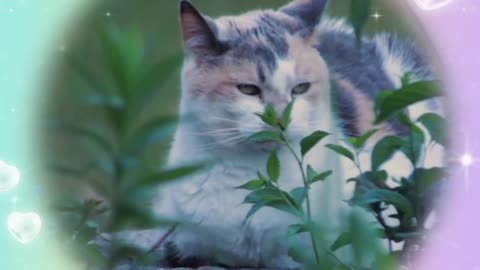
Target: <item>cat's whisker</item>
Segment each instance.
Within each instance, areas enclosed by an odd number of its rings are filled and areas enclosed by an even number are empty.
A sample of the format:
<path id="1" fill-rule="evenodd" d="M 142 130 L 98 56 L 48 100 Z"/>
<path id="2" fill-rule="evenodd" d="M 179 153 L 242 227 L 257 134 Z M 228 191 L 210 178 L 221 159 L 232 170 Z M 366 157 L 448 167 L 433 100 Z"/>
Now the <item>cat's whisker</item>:
<path id="1" fill-rule="evenodd" d="M 200 147 L 192 149 L 195 151 L 202 151 L 207 150 L 213 147 L 217 146 L 221 146 L 227 143 L 230 143 L 235 144 L 248 139 L 243 135 L 239 135 L 232 137 L 224 139 L 225 140 L 218 140 L 205 144 L 201 145 Z"/>
<path id="2" fill-rule="evenodd" d="M 213 119 L 221 120 L 227 122 L 234 123 L 241 126 L 249 126 L 256 127 L 260 125 L 252 123 L 247 123 L 236 120 L 225 118 L 220 117 L 216 116 L 211 116 L 212 120 Z"/>

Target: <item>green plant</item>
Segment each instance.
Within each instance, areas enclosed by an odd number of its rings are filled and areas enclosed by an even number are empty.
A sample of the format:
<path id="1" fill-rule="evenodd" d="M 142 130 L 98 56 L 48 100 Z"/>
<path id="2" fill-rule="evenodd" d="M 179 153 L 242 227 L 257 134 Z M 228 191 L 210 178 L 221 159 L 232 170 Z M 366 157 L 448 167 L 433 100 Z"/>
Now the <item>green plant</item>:
<path id="1" fill-rule="evenodd" d="M 175 127 L 176 118 L 154 115 L 144 116 L 143 111 L 152 106 L 149 102 L 152 96 L 173 73 L 182 58 L 175 56 L 156 63 L 150 60 L 146 45 L 140 31 L 133 29 L 122 32 L 112 27 L 101 34 L 100 47 L 105 73 L 100 76 L 96 73 L 95 69 L 76 59 L 72 59 L 71 64 L 75 72 L 87 87 L 81 87 L 82 106 L 84 111 L 96 113 L 96 117 L 89 120 L 87 126 L 58 120 L 50 127 L 56 132 L 65 132 L 92 146 L 92 160 L 88 160 L 81 166 L 66 165 L 59 160 L 51 168 L 57 173 L 80 184 L 85 191 L 75 189 L 53 202 L 56 217 L 60 222 L 66 240 L 85 261 L 88 267 L 111 267 L 128 257 L 135 260 L 151 259 L 146 252 L 124 243 L 113 234 L 107 239 L 102 235 L 129 229 L 143 229 L 164 226 L 172 226 L 172 222 L 155 217 L 150 211 L 150 204 L 156 194 L 158 185 L 186 176 L 199 169 L 201 165 L 167 169 L 160 169 L 160 164 L 154 167 L 146 166 L 143 159 L 149 149 L 169 138 Z M 101 238 L 109 244 L 102 250 L 89 243 L 97 238 Z M 109 254 L 104 256 L 100 251 Z M 68 185 L 62 187 L 68 190 Z"/>
<path id="2" fill-rule="evenodd" d="M 408 247 L 414 243 L 420 243 L 424 234 L 423 226 L 427 216 L 430 212 L 428 192 L 437 184 L 445 178 L 445 168 L 424 168 L 420 157 L 428 154 L 427 133 L 430 137 L 430 145 L 438 143 L 446 147 L 445 121 L 441 116 L 433 113 L 427 113 L 415 120 L 408 117 L 406 110 L 411 104 L 441 96 L 437 82 L 429 81 L 410 83 L 406 76 L 402 88 L 394 91 L 384 91 L 377 99 L 376 106 L 377 124 L 391 118 L 397 119 L 407 127 L 409 132 L 406 136 L 389 135 L 383 138 L 376 143 L 371 154 L 371 169 L 363 172 L 359 157 L 367 141 L 379 130 L 373 129 L 360 136 L 347 138 L 347 146 L 328 143 L 325 147 L 353 162 L 360 172 L 357 177 L 347 180 L 357 182 L 354 196 L 348 203 L 352 208 L 352 216 L 344 221 L 344 227 L 349 229 L 339 235 L 336 241 L 328 247 L 317 243 L 322 232 L 319 223 L 312 219 L 310 197 L 316 194 L 310 194 L 310 187 L 315 184 L 322 184 L 333 172 L 331 170 L 319 173 L 311 166 L 305 163 L 304 157 L 311 149 L 330 134 L 324 131 L 317 131 L 301 140 L 298 152 L 286 133 L 290 122 L 290 115 L 294 101 L 289 104 L 278 121 L 277 113 L 272 106 L 267 106 L 264 112 L 258 115 L 271 129 L 251 135 L 250 141 L 273 141 L 281 144 L 288 149 L 298 164 L 298 168 L 301 173 L 303 185 L 288 192 L 282 189 L 279 181 L 281 165 L 275 151 L 271 153 L 266 166 L 267 176 L 258 173 L 258 178 L 250 181 L 239 187 L 251 191 L 243 203 L 253 204 L 246 219 L 263 207 L 272 207 L 292 214 L 298 218 L 299 223 L 289 225 L 289 236 L 309 232 L 315 259 L 316 268 L 322 265 L 322 259 L 327 255 L 335 259 L 336 264 L 328 266 L 335 269 L 360 269 L 366 268 L 386 269 L 386 265 L 393 265 L 393 261 L 398 261 Z M 387 184 L 388 172 L 380 168 L 397 152 L 402 152 L 412 164 L 414 169 L 410 177 L 397 180 L 397 187 L 391 187 Z M 365 236 L 365 231 L 371 238 L 386 239 L 389 246 L 389 253 L 385 254 L 380 250 L 374 254 L 374 261 L 365 267 L 362 243 L 359 239 L 359 235 Z M 354 255 L 352 262 L 342 262 L 334 253 L 339 249 L 348 245 L 352 246 Z M 362 229 L 366 224 L 356 212 L 355 207 L 361 207 L 372 213 L 377 222 Z M 399 225 L 388 225 L 382 213 L 389 206 L 395 207 L 396 213 L 389 217 L 397 220 Z M 401 251 L 393 251 L 391 242 L 404 242 L 406 247 Z M 320 251 L 318 246 L 323 246 L 324 250 Z M 422 123 L 425 131 L 418 125 Z"/>

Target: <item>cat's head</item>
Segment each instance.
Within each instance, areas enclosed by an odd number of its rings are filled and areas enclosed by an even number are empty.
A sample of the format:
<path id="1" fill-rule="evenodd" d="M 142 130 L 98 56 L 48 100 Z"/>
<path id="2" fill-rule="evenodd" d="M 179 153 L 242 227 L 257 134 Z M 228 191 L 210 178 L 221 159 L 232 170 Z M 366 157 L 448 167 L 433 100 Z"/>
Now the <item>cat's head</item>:
<path id="1" fill-rule="evenodd" d="M 246 141 L 249 136 L 257 132 L 268 128 L 255 113 L 261 113 L 268 104 L 272 105 L 280 115 L 290 101 L 295 100 L 291 116 L 292 121 L 288 130 L 289 136 L 294 139 L 300 139 L 318 128 L 326 112 L 330 112 L 329 75 L 325 62 L 314 47 L 317 38 L 315 30 L 327 0 L 296 0 L 278 10 L 253 11 L 239 16 L 222 17 L 215 20 L 200 14 L 192 5 L 185 1 L 181 1 L 181 25 L 186 56 L 182 74 L 183 91 L 182 96 L 182 113 L 192 115 L 199 130 L 198 135 L 224 147 L 252 146 L 262 150 L 270 147 Z"/>

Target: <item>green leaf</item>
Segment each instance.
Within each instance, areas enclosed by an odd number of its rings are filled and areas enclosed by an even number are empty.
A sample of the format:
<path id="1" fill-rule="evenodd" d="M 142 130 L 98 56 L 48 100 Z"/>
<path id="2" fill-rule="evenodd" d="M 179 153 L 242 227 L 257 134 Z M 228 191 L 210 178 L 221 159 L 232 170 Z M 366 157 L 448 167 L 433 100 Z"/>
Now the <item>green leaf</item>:
<path id="1" fill-rule="evenodd" d="M 259 132 L 254 134 L 249 137 L 248 140 L 256 142 L 273 141 L 277 141 L 281 142 L 282 141 L 278 134 L 276 132 L 272 131 L 261 131 Z"/>
<path id="2" fill-rule="evenodd" d="M 129 153 L 136 155 L 143 153 L 147 149 L 148 149 L 153 145 L 162 141 L 168 138 L 174 131 L 176 127 L 177 122 L 174 117 L 159 117 L 148 120 L 137 128 L 132 134 L 128 136 L 125 143 L 130 146 L 128 148 Z"/>
<path id="3" fill-rule="evenodd" d="M 301 148 L 301 152 L 302 156 L 304 156 L 319 142 L 324 138 L 331 134 L 328 133 L 323 131 L 318 131 L 314 132 L 310 135 L 306 137 L 300 142 Z"/>
<path id="4" fill-rule="evenodd" d="M 401 83 L 402 87 L 411 83 L 412 82 L 412 78 L 414 74 L 411 72 L 406 72 L 401 78 Z"/>
<path id="5" fill-rule="evenodd" d="M 123 51 L 120 45 L 120 37 L 121 35 L 118 31 L 118 29 L 110 29 L 105 31 L 101 35 L 101 40 L 102 52 L 101 54 L 105 63 L 113 78 L 119 94 L 126 100 L 128 99 L 128 88 L 129 84 L 128 79 L 125 60 L 123 56 Z"/>
<path id="6" fill-rule="evenodd" d="M 252 180 L 243 185 L 236 187 L 236 189 L 242 189 L 251 190 L 255 190 L 265 186 L 265 182 L 263 180 L 257 179 L 256 180 Z"/>
<path id="7" fill-rule="evenodd" d="M 384 121 L 396 113 L 407 108 L 409 106 L 418 102 L 426 100 L 431 98 L 438 97 L 442 95 L 439 85 L 437 81 L 420 81 L 403 86 L 401 89 L 395 91 L 384 98 L 378 106 L 378 111 L 376 119 L 374 124 L 378 124 Z"/>
<path id="8" fill-rule="evenodd" d="M 256 113 L 256 115 L 260 117 L 266 124 L 272 127 L 278 127 L 277 116 L 277 114 L 274 108 L 271 104 L 269 104 L 265 107 L 265 111 L 262 113 Z"/>
<path id="9" fill-rule="evenodd" d="M 330 149 L 339 154 L 346 157 L 354 162 L 355 162 L 355 158 L 353 153 L 348 149 L 344 147 L 339 145 L 329 144 L 325 146 L 329 149 Z"/>
<path id="10" fill-rule="evenodd" d="M 364 27 L 368 21 L 370 14 L 371 4 L 371 0 L 350 0 L 350 7 L 349 20 L 352 25 L 353 26 L 358 45 L 360 45 L 363 31 Z"/>
<path id="11" fill-rule="evenodd" d="M 283 201 L 284 199 L 282 196 L 281 191 L 277 188 L 271 187 L 267 187 L 262 189 L 256 190 L 247 195 L 244 200 L 243 203 L 257 203 L 261 202 L 265 204 L 265 203 L 273 201 Z"/>
<path id="12" fill-rule="evenodd" d="M 400 149 L 403 145 L 403 141 L 400 137 L 394 136 L 386 136 L 377 143 L 374 148 L 371 157 L 372 170 L 377 171 L 381 165 L 390 159 L 396 151 Z"/>
<path id="13" fill-rule="evenodd" d="M 288 226 L 287 236 L 292 236 L 303 233 L 307 232 L 311 232 L 313 229 L 311 225 L 305 224 L 293 224 Z"/>
<path id="14" fill-rule="evenodd" d="M 422 123 L 429 133 L 431 137 L 432 141 L 433 141 L 443 146 L 446 146 L 447 142 L 446 124 L 446 120 L 442 117 L 437 114 L 431 113 L 427 113 L 423 115 L 418 119 L 418 122 Z"/>
<path id="15" fill-rule="evenodd" d="M 266 166 L 267 173 L 269 177 L 272 182 L 277 182 L 279 178 L 280 174 L 280 162 L 278 158 L 277 154 L 275 151 L 271 153 L 267 162 L 267 168 Z"/>
<path id="16" fill-rule="evenodd" d="M 382 189 L 373 189 L 364 193 L 354 200 L 354 203 L 364 206 L 369 206 L 370 204 L 383 202 L 387 204 L 391 204 L 405 215 L 404 217 L 406 221 L 413 216 L 414 210 L 412 203 L 408 199 L 402 195 L 396 192 L 388 190 Z"/>
<path id="17" fill-rule="evenodd" d="M 148 229 L 157 228 L 160 226 L 172 225 L 172 222 L 164 219 L 157 218 L 154 214 L 149 211 L 146 211 L 144 205 L 143 207 L 135 205 L 127 200 L 121 200 L 117 206 L 116 204 L 115 212 L 120 214 L 117 217 L 116 222 L 112 224 L 112 232 L 128 230 L 129 229 Z"/>
<path id="18" fill-rule="evenodd" d="M 410 127 L 411 129 L 410 134 L 405 137 L 404 140 L 404 144 L 402 148 L 401 149 L 403 153 L 404 153 L 414 166 L 416 166 L 418 162 L 420 156 L 425 142 L 425 137 L 421 128 L 420 128 L 414 124 L 413 123 Z"/>
<path id="19" fill-rule="evenodd" d="M 265 187 L 265 188 L 254 191 L 247 195 L 243 203 L 261 204 L 263 206 L 267 206 L 278 209 L 282 211 L 290 213 L 294 215 L 298 215 L 301 210 L 301 208 L 291 196 L 287 192 L 282 191 L 275 187 Z"/>
<path id="20" fill-rule="evenodd" d="M 374 135 L 379 129 L 374 129 L 370 130 L 358 137 L 357 138 L 353 138 L 352 144 L 356 149 L 360 149 L 363 147 L 370 137 Z"/>
<path id="21" fill-rule="evenodd" d="M 414 183 L 417 187 L 416 191 L 421 195 L 422 195 L 429 191 L 432 186 L 442 180 L 446 178 L 446 172 L 445 168 L 434 167 L 434 168 L 427 169 L 423 168 L 419 168 L 414 171 L 410 177 L 410 182 Z"/>
<path id="22" fill-rule="evenodd" d="M 146 102 L 150 101 L 153 95 L 159 87 L 167 82 L 168 80 L 172 78 L 172 74 L 176 71 L 180 65 L 183 58 L 182 55 L 175 54 L 177 55 L 170 56 L 162 60 L 151 67 L 144 75 L 138 86 L 139 96 L 140 102 L 139 106 L 145 105 Z"/>
<path id="23" fill-rule="evenodd" d="M 293 189 L 290 193 L 291 196 L 296 203 L 298 205 L 302 205 L 306 197 L 306 189 L 303 187 L 300 187 Z"/>
<path id="24" fill-rule="evenodd" d="M 310 185 L 314 183 L 319 181 L 323 181 L 331 175 L 332 175 L 333 171 L 331 171 L 331 170 L 320 173 L 320 174 L 315 171 L 309 164 L 307 167 L 307 183 Z"/>
<path id="25" fill-rule="evenodd" d="M 291 119 L 291 113 L 293 108 L 294 100 L 290 102 L 284 110 L 282 116 L 282 121 L 281 123 L 283 130 L 286 130 L 288 127 L 290 123 Z"/>
<path id="26" fill-rule="evenodd" d="M 352 243 L 352 234 L 349 232 L 344 232 L 339 235 L 339 236 L 331 246 L 330 249 L 333 251 L 335 251 L 339 249 Z"/>
<path id="27" fill-rule="evenodd" d="M 378 116 L 378 112 L 379 113 L 381 108 L 380 107 L 384 100 L 395 92 L 395 90 L 384 90 L 380 92 L 379 92 L 376 97 L 375 100 L 375 112 Z"/>
<path id="28" fill-rule="evenodd" d="M 145 176 L 133 184 L 128 186 L 125 191 L 128 192 L 133 188 L 136 189 L 150 188 L 160 184 L 163 184 L 169 181 L 177 180 L 185 177 L 195 173 L 204 168 L 205 168 L 205 164 L 194 164 L 196 165 L 191 165 L 170 169 L 165 170 Z"/>
<path id="29" fill-rule="evenodd" d="M 247 213 L 247 214 L 243 222 L 244 225 L 247 221 L 248 221 L 250 217 L 263 207 L 265 206 L 265 204 L 260 202 L 258 203 L 256 203 L 253 205 L 252 206 Z"/>

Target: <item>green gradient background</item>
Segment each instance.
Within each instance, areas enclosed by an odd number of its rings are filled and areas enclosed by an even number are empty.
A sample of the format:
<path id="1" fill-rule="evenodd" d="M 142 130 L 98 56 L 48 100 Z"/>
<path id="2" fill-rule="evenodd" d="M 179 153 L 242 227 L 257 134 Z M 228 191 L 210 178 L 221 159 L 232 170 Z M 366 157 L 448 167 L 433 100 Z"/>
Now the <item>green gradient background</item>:
<path id="1" fill-rule="evenodd" d="M 44 0 L 40 1 L 28 0 L 0 0 L 0 7 L 0 118 L 0 159 L 18 167 L 21 172 L 20 184 L 12 191 L 0 194 L 0 269 L 76 269 L 65 262 L 70 261 L 63 252 L 50 241 L 48 230 L 44 229 L 38 237 L 28 245 L 22 245 L 11 236 L 7 229 L 7 216 L 12 211 L 34 211 L 44 218 L 39 194 L 42 190 L 35 186 L 35 181 L 40 176 L 35 159 L 39 157 L 31 153 L 37 147 L 31 135 L 39 132 L 35 129 L 33 113 L 38 106 L 38 100 L 42 98 L 41 87 L 47 67 L 51 62 L 51 57 L 58 51 L 59 43 L 59 37 L 66 28 L 58 27 L 64 25 L 89 1 L 71 0 Z M 15 204 L 11 202 L 12 196 L 17 196 L 19 201 Z"/>
<path id="2" fill-rule="evenodd" d="M 35 150 L 42 148 L 37 138 L 40 137 L 36 116 L 42 106 L 49 104 L 45 87 L 52 82 L 52 65 L 61 53 L 61 47 L 69 42 L 65 40 L 66 36 L 75 37 L 69 30 L 69 26 L 78 19 L 89 3 L 112 3 L 116 1 L 74 0 L 0 0 L 0 153 L 0 159 L 18 167 L 22 175 L 20 183 L 14 190 L 0 194 L 0 269 L 76 269 L 81 267 L 70 264 L 71 258 L 67 257 L 68 252 L 55 245 L 51 236 L 51 228 L 45 226 L 38 238 L 27 245 L 22 245 L 11 236 L 7 229 L 7 215 L 13 211 L 29 212 L 34 210 L 45 220 L 47 215 L 42 207 L 41 197 L 46 193 L 38 185 L 38 179 L 43 177 L 38 160 L 41 156 Z M 217 0 L 206 3 L 198 1 L 201 9 L 214 16 L 222 13 L 223 9 L 231 11 L 229 7 L 235 1 Z M 276 0 L 258 1 L 246 1 L 249 7 L 257 5 L 269 6 L 264 3 L 275 3 L 288 2 Z M 88 16 L 105 19 L 105 13 L 110 10 L 100 8 Z M 371 22 L 369 26 L 369 32 L 390 28 L 385 25 L 377 25 Z M 389 18 L 388 25 L 396 25 L 395 29 L 398 30 L 400 17 Z M 168 8 L 164 10 L 169 18 L 177 15 Z M 130 7 L 149 1 L 130 1 Z M 116 17 L 116 10 L 111 10 L 113 19 L 123 21 Z M 343 9 L 333 7 L 334 11 L 344 14 Z M 170 28 L 177 28 L 176 21 L 167 26 Z M 12 203 L 12 196 L 18 197 L 18 202 Z M 173 6 L 174 0 L 168 0 L 168 6 Z M 336 7 L 341 1 L 331 1 Z M 126 13 L 125 5 L 118 5 L 124 8 L 122 12 Z M 56 75 L 61 76 L 62 72 L 53 75 L 54 81 Z M 141 9 L 134 12 L 141 15 Z M 166 0 L 158 0 L 157 5 Z M 216 2 L 215 8 L 212 7 L 212 2 Z M 73 30 L 82 29 L 74 26 Z M 176 30 L 170 32 L 176 34 Z"/>

